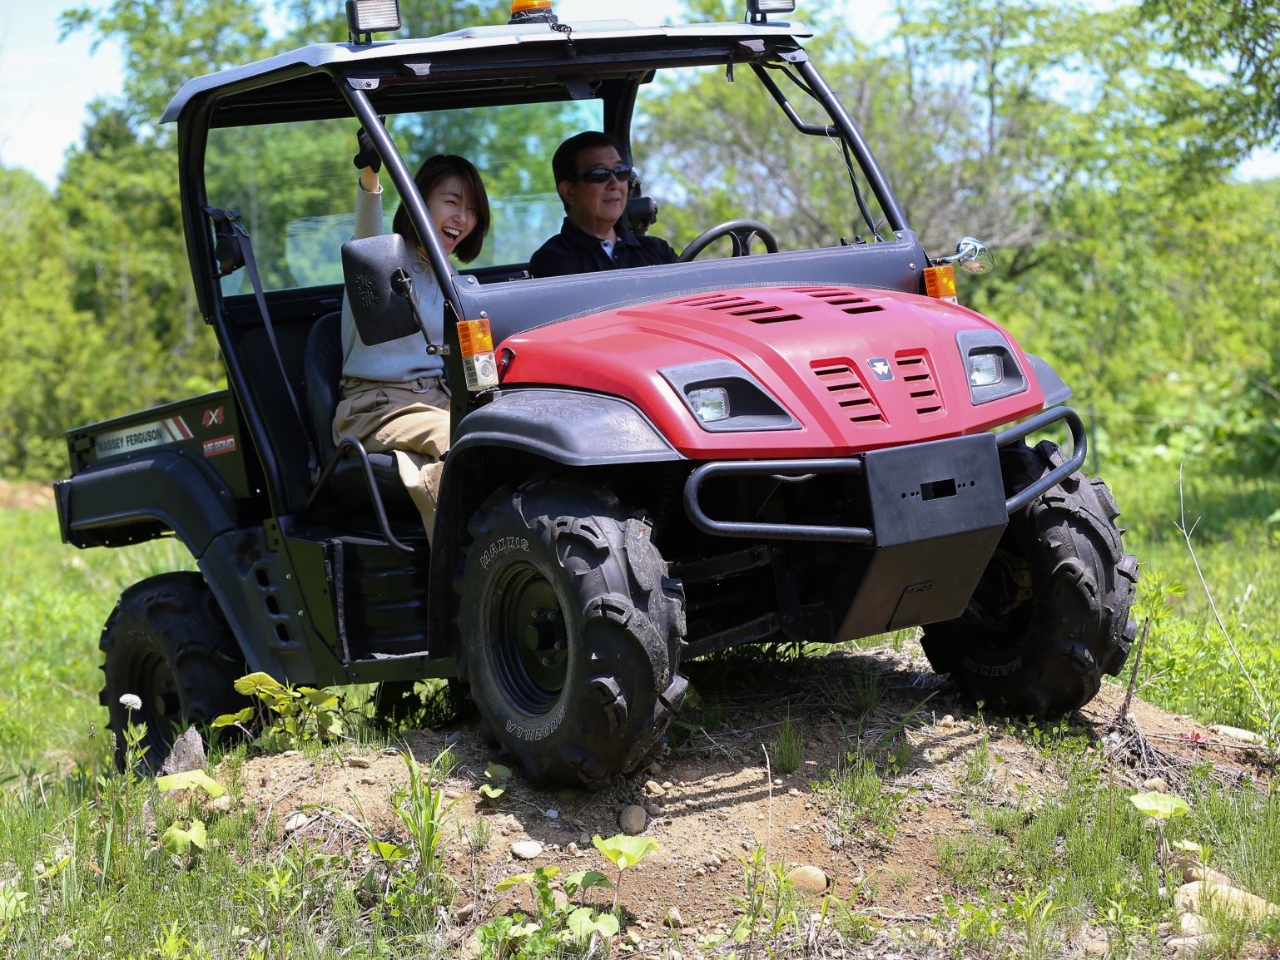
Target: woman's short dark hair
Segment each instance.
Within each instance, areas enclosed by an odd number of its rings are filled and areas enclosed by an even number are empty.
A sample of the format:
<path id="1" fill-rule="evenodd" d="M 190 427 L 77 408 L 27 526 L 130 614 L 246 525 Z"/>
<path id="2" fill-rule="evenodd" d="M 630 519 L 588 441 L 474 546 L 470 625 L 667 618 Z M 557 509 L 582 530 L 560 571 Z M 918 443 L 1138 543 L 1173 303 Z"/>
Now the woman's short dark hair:
<path id="1" fill-rule="evenodd" d="M 425 161 L 415 175 L 415 183 L 425 203 L 436 186 L 450 177 L 456 176 L 462 179 L 469 193 L 476 215 L 476 227 L 456 246 L 455 253 L 461 262 L 469 263 L 479 256 L 491 222 L 491 214 L 486 191 L 479 173 L 469 161 L 457 155 L 434 155 Z M 406 208 L 402 202 L 393 217 L 392 231 L 401 235 L 415 248 L 421 247 L 416 230 L 413 226 Z"/>

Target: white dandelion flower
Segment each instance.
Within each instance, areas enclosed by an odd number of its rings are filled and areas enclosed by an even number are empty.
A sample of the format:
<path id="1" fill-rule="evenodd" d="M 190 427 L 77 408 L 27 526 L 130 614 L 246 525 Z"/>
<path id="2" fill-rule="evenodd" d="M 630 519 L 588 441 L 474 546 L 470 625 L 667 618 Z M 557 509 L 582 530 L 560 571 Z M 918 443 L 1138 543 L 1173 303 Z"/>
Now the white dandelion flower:
<path id="1" fill-rule="evenodd" d="M 130 711 L 140 711 L 142 707 L 141 699 L 137 695 L 131 694 L 125 694 L 120 696 L 119 703 Z"/>

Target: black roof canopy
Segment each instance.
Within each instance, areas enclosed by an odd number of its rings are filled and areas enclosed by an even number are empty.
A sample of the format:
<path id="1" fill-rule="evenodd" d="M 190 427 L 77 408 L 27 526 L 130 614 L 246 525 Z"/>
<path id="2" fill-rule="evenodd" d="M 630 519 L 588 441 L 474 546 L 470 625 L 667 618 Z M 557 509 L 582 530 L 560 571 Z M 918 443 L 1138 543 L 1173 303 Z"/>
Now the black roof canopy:
<path id="1" fill-rule="evenodd" d="M 367 45 L 315 44 L 236 68 L 187 81 L 168 106 L 161 121 L 179 120 L 210 107 L 206 122 L 213 127 L 231 127 L 303 119 L 350 117 L 352 109 L 340 90 L 345 83 L 363 91 L 379 112 L 392 113 L 588 98 L 611 80 L 640 81 L 663 67 L 767 60 L 795 50 L 809 31 L 799 25 L 732 23 L 639 28 L 627 21 L 612 20 L 569 25 L 568 32 L 555 31 L 547 24 L 474 28 L 420 40 L 401 40 Z"/>

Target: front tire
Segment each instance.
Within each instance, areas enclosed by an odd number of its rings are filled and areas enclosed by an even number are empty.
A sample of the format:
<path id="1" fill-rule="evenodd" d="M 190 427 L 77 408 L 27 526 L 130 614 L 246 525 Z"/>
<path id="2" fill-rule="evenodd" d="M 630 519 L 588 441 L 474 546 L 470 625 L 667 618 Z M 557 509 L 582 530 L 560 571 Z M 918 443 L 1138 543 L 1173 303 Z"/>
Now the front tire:
<path id="1" fill-rule="evenodd" d="M 1136 629 L 1128 616 L 1138 576 L 1138 560 L 1123 551 L 1120 530 L 1114 522 L 1120 511 L 1104 483 L 1075 472 L 1013 516 L 965 613 L 958 619 L 925 626 L 921 643 L 935 671 L 950 674 L 959 687 L 976 700 L 1038 717 L 1056 716 L 1083 706 L 1098 693 L 1102 674 L 1117 675 L 1125 663 Z M 1023 489 L 1065 460 L 1056 445 L 1046 440 L 1033 449 L 1021 444 L 1003 449 L 1001 455 L 1007 497 Z"/>
<path id="2" fill-rule="evenodd" d="M 238 711 L 246 701 L 234 691 L 233 684 L 244 672 L 242 654 L 206 583 L 197 572 L 174 572 L 148 578 L 126 589 L 105 625 L 99 645 L 103 654 L 105 683 L 99 701 L 108 708 L 110 728 L 115 735 L 116 762 L 123 771 L 127 759 L 123 734 L 129 723 L 146 725 L 141 766 L 149 772 L 159 771 L 177 735 L 189 724 L 206 725 L 219 715 Z M 140 699 L 141 709 L 130 712 L 119 700 L 128 693 Z"/>
<path id="3" fill-rule="evenodd" d="M 661 746 L 666 728 L 683 701 L 688 682 L 677 673 L 685 623 L 682 587 L 667 577 L 667 566 L 650 540 L 650 525 L 628 514 L 606 493 L 566 483 L 539 482 L 497 492 L 471 519 L 458 622 L 461 635 L 462 669 L 489 733 L 518 760 L 535 783 L 561 782 L 596 788 L 615 773 L 630 773 Z"/>

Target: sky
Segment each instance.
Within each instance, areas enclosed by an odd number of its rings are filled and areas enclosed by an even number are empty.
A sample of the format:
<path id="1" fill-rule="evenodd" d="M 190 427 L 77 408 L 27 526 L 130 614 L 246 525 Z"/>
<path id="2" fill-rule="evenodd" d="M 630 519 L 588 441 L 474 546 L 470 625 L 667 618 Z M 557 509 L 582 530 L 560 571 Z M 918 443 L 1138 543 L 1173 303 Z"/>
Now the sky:
<path id="1" fill-rule="evenodd" d="M 122 57 L 115 43 L 100 43 L 95 51 L 89 33 L 80 31 L 59 42 L 59 15 L 62 10 L 85 5 L 92 7 L 106 6 L 105 0 L 44 0 L 5 0 L 0 11 L 0 166 L 26 168 L 51 187 L 56 185 L 68 148 L 80 141 L 91 100 L 116 96 L 122 90 Z M 674 19 L 680 8 L 679 0 L 626 0 L 620 6 L 622 16 L 642 24 Z M 857 10 L 857 28 L 867 40 L 887 29 L 890 0 L 856 0 L 847 7 Z M 1280 153 L 1262 152 L 1242 165 L 1239 172 L 1243 179 L 1280 176 Z M 555 0 L 555 9 L 562 20 L 600 18 L 602 0 Z M 815 0 L 799 0 L 795 18 L 803 22 L 806 3 Z"/>

